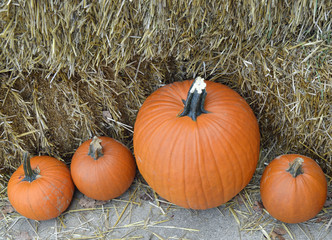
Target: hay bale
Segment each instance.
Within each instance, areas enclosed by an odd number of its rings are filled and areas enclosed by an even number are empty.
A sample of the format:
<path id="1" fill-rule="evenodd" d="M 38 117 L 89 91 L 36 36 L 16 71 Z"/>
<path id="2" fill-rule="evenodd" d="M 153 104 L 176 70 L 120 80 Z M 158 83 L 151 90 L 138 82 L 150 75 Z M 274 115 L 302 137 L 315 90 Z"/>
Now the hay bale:
<path id="1" fill-rule="evenodd" d="M 0 163 L 12 171 L 20 164 L 20 155 L 23 149 L 33 154 L 49 154 L 68 162 L 78 145 L 95 134 L 108 135 L 124 142 L 128 147 L 132 147 L 132 131 L 137 111 L 146 97 L 153 91 L 164 84 L 200 75 L 214 81 L 221 82 L 235 89 L 250 103 L 259 121 L 262 137 L 262 147 L 271 151 L 270 158 L 260 161 L 269 161 L 278 154 L 296 152 L 310 156 L 317 160 L 326 173 L 332 173 L 331 74 L 331 1 L 296 1 L 292 3 L 285 1 L 244 1 L 237 3 L 230 0 L 205 2 L 200 0 L 186 1 L 180 0 L 172 4 L 167 1 L 71 1 L 67 2 L 11 1 L 0 3 L 0 77 L 1 81 L 0 102 Z"/>

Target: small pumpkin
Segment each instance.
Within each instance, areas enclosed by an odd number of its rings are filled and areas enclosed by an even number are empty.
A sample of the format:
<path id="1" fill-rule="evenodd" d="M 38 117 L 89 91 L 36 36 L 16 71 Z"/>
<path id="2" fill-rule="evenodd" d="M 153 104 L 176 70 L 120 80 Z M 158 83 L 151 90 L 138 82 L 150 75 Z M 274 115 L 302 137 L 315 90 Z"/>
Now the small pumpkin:
<path id="1" fill-rule="evenodd" d="M 7 191 L 9 200 L 15 210 L 25 217 L 36 220 L 48 220 L 58 216 L 67 209 L 72 199 L 74 191 L 74 185 L 72 181 L 68 167 L 62 162 L 50 156 L 36 156 L 29 159 L 27 153 L 23 153 L 23 164 L 12 175 L 8 183 Z"/>
<path id="2" fill-rule="evenodd" d="M 136 173 L 136 165 L 133 157 L 129 149 L 121 143 L 109 137 L 104 136 L 100 137 L 94 137 L 94 138 L 84 142 L 78 148 L 72 158 L 71 167 L 71 172 L 74 183 L 80 192 L 93 199 L 106 201 L 117 197 L 121 195 L 129 188 L 133 181 Z"/>
<path id="3" fill-rule="evenodd" d="M 324 173 L 318 164 L 311 158 L 297 154 L 288 154 L 277 157 L 265 169 L 261 179 L 260 187 L 260 191 L 263 204 L 267 211 L 275 218 L 286 223 L 298 223 L 306 221 L 316 216 L 323 207 L 327 196 L 327 182 Z"/>
<path id="4" fill-rule="evenodd" d="M 252 110 L 245 100 L 237 93 L 228 87 L 219 83 L 207 81 L 199 77 L 194 80 L 188 80 L 181 82 L 176 82 L 159 88 L 146 99 L 138 113 L 134 128 L 134 152 L 139 170 L 146 181 L 160 196 L 182 207 L 196 209 L 204 209 L 216 207 L 228 201 L 241 191 L 250 181 L 255 171 L 259 155 L 260 143 L 260 135 L 257 120 Z"/>

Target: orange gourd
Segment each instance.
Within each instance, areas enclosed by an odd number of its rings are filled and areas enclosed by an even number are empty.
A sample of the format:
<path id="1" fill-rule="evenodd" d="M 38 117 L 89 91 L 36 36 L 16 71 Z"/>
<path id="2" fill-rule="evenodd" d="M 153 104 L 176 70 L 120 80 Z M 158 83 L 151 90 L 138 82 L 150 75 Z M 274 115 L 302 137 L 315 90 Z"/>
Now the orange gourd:
<path id="1" fill-rule="evenodd" d="M 146 99 L 138 113 L 134 128 L 134 152 L 139 170 L 146 181 L 160 196 L 182 207 L 196 209 L 204 209 L 216 207 L 228 201 L 241 191 L 249 182 L 254 174 L 259 156 L 260 142 L 260 135 L 257 120 L 252 110 L 243 98 L 227 86 L 217 83 L 203 80 L 200 76 L 194 80 L 178 82 L 161 87 Z"/>
<path id="2" fill-rule="evenodd" d="M 315 161 L 308 157 L 296 154 L 288 154 L 277 157 L 265 169 L 261 179 L 260 191 L 263 204 L 266 209 L 274 218 L 287 223 L 297 223 L 306 221 L 316 216 L 323 207 L 327 196 L 327 183 L 323 172 L 319 166 Z"/>
<path id="3" fill-rule="evenodd" d="M 25 217 L 36 220 L 48 220 L 58 216 L 67 209 L 72 199 L 74 191 L 74 187 L 68 167 L 62 162 L 52 157 L 46 156 L 37 156 L 29 159 L 25 152 L 23 155 L 23 164 L 14 172 L 9 181 L 7 191 L 9 200 L 15 210 Z"/>
<path id="4" fill-rule="evenodd" d="M 136 172 L 136 165 L 133 157 L 129 149 L 121 143 L 109 137 L 95 137 L 80 145 L 73 156 L 71 164 L 71 172 L 74 183 L 79 190 L 88 197 L 98 200 L 109 200 L 117 197 L 123 194 L 130 186 L 134 179 Z"/>

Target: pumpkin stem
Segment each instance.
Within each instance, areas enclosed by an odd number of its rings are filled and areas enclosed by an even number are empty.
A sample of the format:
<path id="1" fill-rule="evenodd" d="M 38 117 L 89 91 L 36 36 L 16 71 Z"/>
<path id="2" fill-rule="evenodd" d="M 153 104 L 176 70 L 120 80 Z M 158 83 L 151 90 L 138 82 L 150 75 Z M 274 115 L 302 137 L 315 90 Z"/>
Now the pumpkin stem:
<path id="1" fill-rule="evenodd" d="M 104 156 L 103 155 L 103 149 L 101 145 L 101 141 L 102 142 L 97 136 L 94 136 L 90 144 L 88 154 L 90 156 L 96 160 L 100 157 Z"/>
<path id="2" fill-rule="evenodd" d="M 286 171 L 290 173 L 295 179 L 298 175 L 303 174 L 302 165 L 302 163 L 305 161 L 301 158 L 298 157 L 293 161 L 289 163 L 289 167 Z"/>
<path id="3" fill-rule="evenodd" d="M 207 93 L 206 92 L 206 83 L 205 83 L 203 78 L 199 77 L 197 77 L 194 81 L 190 88 L 188 92 L 187 99 L 183 101 L 184 105 L 184 109 L 183 110 L 179 115 L 180 117 L 187 116 L 191 117 L 193 121 L 196 121 L 197 117 L 203 113 L 207 113 L 209 112 L 204 109 L 204 104 L 206 97 Z"/>
<path id="4" fill-rule="evenodd" d="M 22 180 L 22 181 L 26 181 L 31 182 L 37 179 L 39 175 L 39 173 L 38 169 L 34 170 L 32 170 L 30 160 L 30 158 L 28 158 L 28 154 L 29 153 L 25 152 L 23 154 L 23 167 L 25 176 Z"/>

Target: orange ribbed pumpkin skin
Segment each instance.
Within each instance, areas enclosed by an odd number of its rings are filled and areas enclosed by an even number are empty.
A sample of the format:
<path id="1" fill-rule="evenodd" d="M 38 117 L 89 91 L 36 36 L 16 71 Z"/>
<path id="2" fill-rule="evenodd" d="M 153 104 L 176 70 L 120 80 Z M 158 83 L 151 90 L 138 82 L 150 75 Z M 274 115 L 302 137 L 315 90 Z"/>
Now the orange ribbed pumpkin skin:
<path id="1" fill-rule="evenodd" d="M 146 181 L 158 194 L 169 201 L 185 208 L 200 209 L 206 209 L 218 206 L 228 201 L 241 191 L 249 182 L 254 174 L 259 156 L 260 136 L 257 120 L 249 106 L 243 98 L 234 91 L 222 84 L 206 81 L 206 90 L 207 94 L 204 106 L 209 113 L 198 116 L 195 122 L 188 116 L 178 117 L 184 106 L 182 99 L 186 99 L 188 91 L 193 81 L 188 80 L 167 85 L 157 90 L 147 98 L 138 113 L 134 128 L 134 152 L 139 170 Z"/>
<path id="2" fill-rule="evenodd" d="M 323 171 L 315 161 L 308 157 L 296 154 L 287 154 L 278 157 L 272 161 L 270 163 L 265 169 L 261 179 L 260 190 L 263 204 L 267 211 L 275 218 L 286 223 L 298 223 L 306 221 L 316 216 L 323 207 L 327 196 L 327 182 Z M 302 167 L 303 173 L 294 178 L 290 173 L 286 171 L 289 167 L 289 163 L 298 157 L 304 160 Z"/>
<path id="3" fill-rule="evenodd" d="M 74 187 L 68 167 L 62 162 L 52 157 L 46 156 L 37 156 L 30 159 L 32 169 L 39 169 L 40 173 L 38 178 L 31 182 L 21 180 L 25 177 L 22 165 L 14 172 L 9 181 L 7 191 L 9 200 L 15 210 L 25 217 L 36 220 L 48 220 L 58 216 L 67 209 L 72 199 L 74 191 Z"/>
<path id="4" fill-rule="evenodd" d="M 71 172 L 74 183 L 80 192 L 91 198 L 98 200 L 109 200 L 117 197 L 121 195 L 129 188 L 133 181 L 136 174 L 136 165 L 133 156 L 128 148 L 121 143 L 109 137 L 101 136 L 103 137 L 98 137 L 101 141 L 101 145 L 103 149 L 104 155 L 95 160 L 90 156 L 88 154 L 90 144 L 92 140 L 88 140 L 81 144 L 73 156 L 71 164 Z"/>

